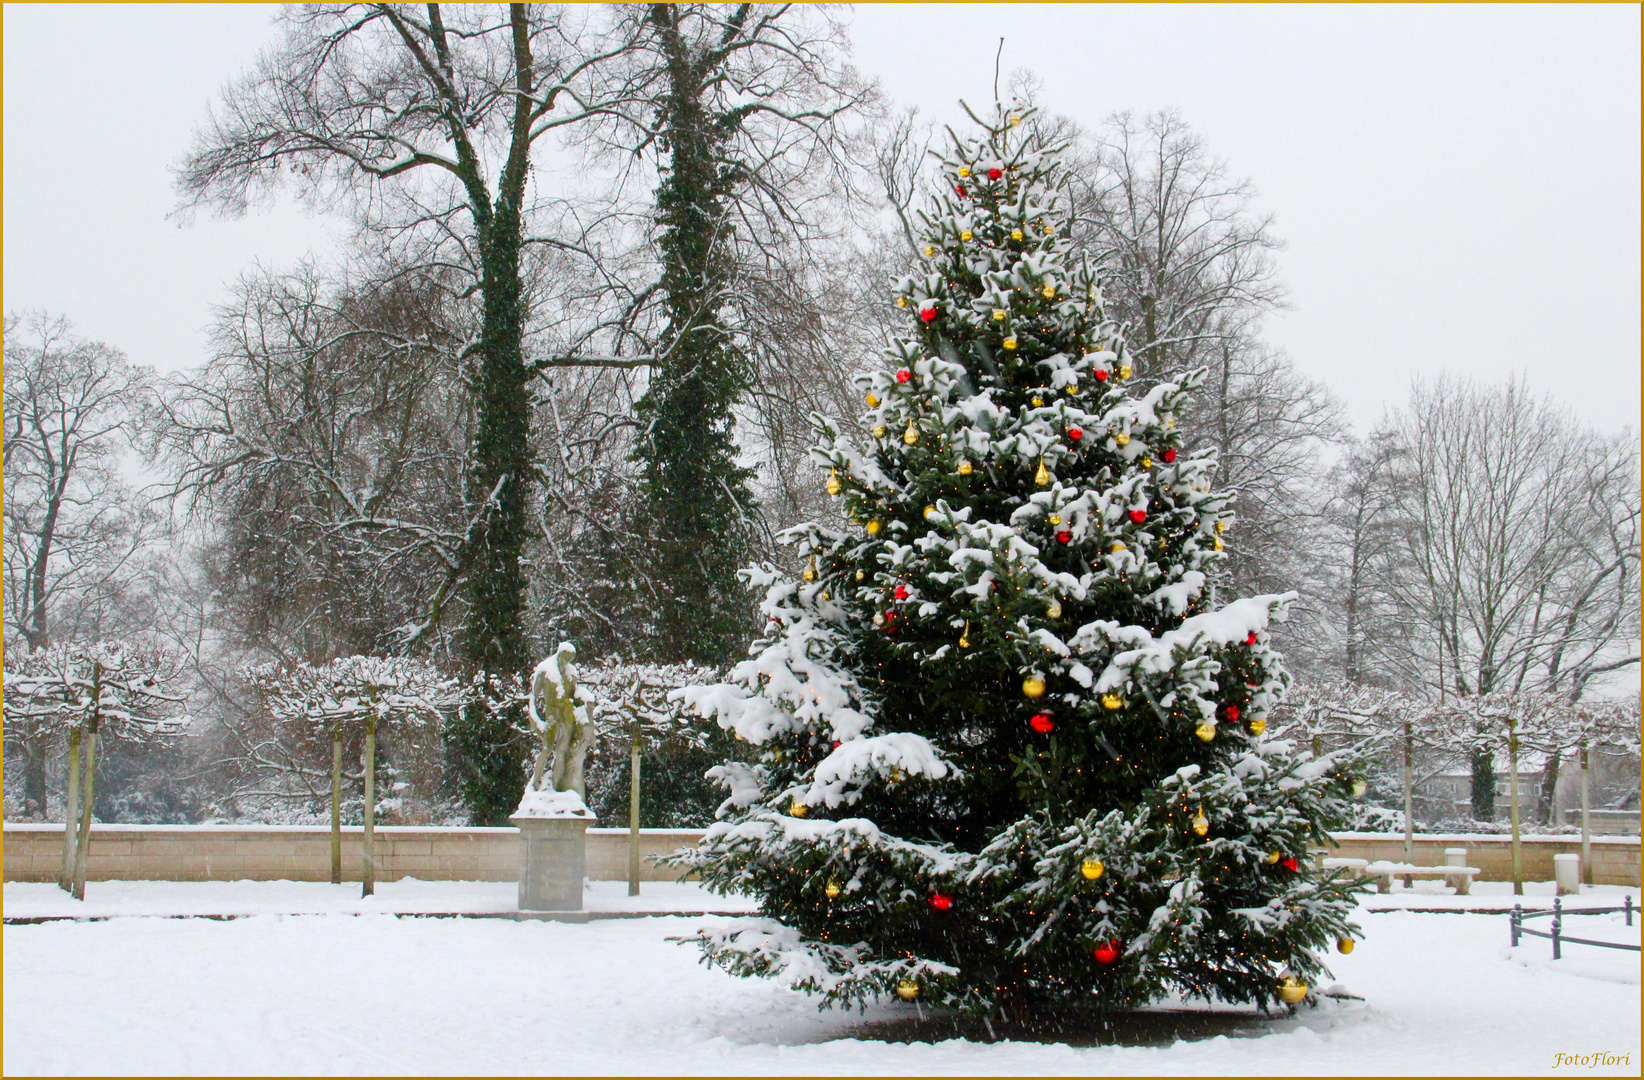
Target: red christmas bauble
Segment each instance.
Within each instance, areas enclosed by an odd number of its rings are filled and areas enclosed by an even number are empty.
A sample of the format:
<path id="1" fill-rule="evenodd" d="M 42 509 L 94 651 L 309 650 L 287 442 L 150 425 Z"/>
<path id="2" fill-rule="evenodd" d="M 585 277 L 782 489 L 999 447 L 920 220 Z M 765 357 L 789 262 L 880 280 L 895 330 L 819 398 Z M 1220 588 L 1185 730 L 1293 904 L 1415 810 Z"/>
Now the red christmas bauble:
<path id="1" fill-rule="evenodd" d="M 1049 734 L 1055 727 L 1051 714 L 1044 712 L 1038 712 L 1030 718 L 1029 725 L 1034 731 L 1040 734 Z"/>
<path id="2" fill-rule="evenodd" d="M 1106 965 L 1111 965 L 1118 959 L 1120 951 L 1118 941 L 1114 940 L 1099 945 L 1092 952 L 1097 962 Z"/>
<path id="3" fill-rule="evenodd" d="M 1287 856 L 1282 860 L 1281 865 L 1287 870 L 1294 872 L 1299 871 L 1299 861 L 1293 856 Z"/>
<path id="4" fill-rule="evenodd" d="M 1108 379 L 1109 375 L 1105 369 L 1098 368 L 1093 371 L 1094 378 L 1099 382 L 1104 382 Z"/>
<path id="5" fill-rule="evenodd" d="M 956 191 L 960 198 L 966 198 L 967 194 L 963 185 L 956 185 Z"/>
<path id="6" fill-rule="evenodd" d="M 946 911 L 952 908 L 953 901 L 952 897 L 944 893 L 938 891 L 932 893 L 929 899 L 929 903 L 932 908 L 939 911 Z"/>
<path id="7" fill-rule="evenodd" d="M 894 610 L 887 610 L 884 614 L 884 618 L 887 629 L 894 628 L 896 621 L 898 618 L 898 613 Z"/>
<path id="8" fill-rule="evenodd" d="M 897 382 L 901 384 L 907 384 L 911 379 L 911 373 L 908 369 L 904 368 L 897 371 L 895 377 Z"/>
<path id="9" fill-rule="evenodd" d="M 929 323 L 935 320 L 937 316 L 937 310 L 934 306 L 921 309 L 919 313 L 921 318 L 925 323 Z"/>
<path id="10" fill-rule="evenodd" d="M 991 168 L 987 170 L 987 175 L 990 180 L 999 180 L 1002 176 L 1002 170 L 998 168 Z"/>
<path id="11" fill-rule="evenodd" d="M 905 600 L 909 597 L 909 592 L 906 586 L 902 584 L 898 584 L 893 592 L 897 600 Z"/>
<path id="12" fill-rule="evenodd" d="M 1146 514 L 1145 510 L 1139 509 L 1134 509 L 1128 512 L 1130 519 L 1133 523 L 1140 524 L 1146 520 Z"/>
<path id="13" fill-rule="evenodd" d="M 836 750 L 842 746 L 842 741 L 834 740 L 832 743 L 832 748 Z"/>
<path id="14" fill-rule="evenodd" d="M 1254 646 L 1258 640 L 1257 633 L 1252 630 L 1247 634 L 1246 644 L 1249 646 Z"/>
<path id="15" fill-rule="evenodd" d="M 1166 449 L 1161 456 L 1166 463 L 1173 463 L 1177 457 L 1177 452 L 1175 448 L 1171 447 Z"/>
<path id="16" fill-rule="evenodd" d="M 1240 708 L 1236 705 L 1232 704 L 1228 704 L 1223 707 L 1223 714 L 1228 721 L 1236 722 L 1239 718 L 1241 714 Z"/>
<path id="17" fill-rule="evenodd" d="M 1070 543 L 1072 539 L 1072 533 L 1067 530 L 1061 530 L 1056 533 L 1056 538 L 1060 543 L 1065 545 Z"/>
<path id="18" fill-rule="evenodd" d="M 1075 426 L 1068 429 L 1067 435 L 1069 439 L 1076 442 L 1082 439 L 1083 435 L 1083 430 L 1079 427 Z"/>

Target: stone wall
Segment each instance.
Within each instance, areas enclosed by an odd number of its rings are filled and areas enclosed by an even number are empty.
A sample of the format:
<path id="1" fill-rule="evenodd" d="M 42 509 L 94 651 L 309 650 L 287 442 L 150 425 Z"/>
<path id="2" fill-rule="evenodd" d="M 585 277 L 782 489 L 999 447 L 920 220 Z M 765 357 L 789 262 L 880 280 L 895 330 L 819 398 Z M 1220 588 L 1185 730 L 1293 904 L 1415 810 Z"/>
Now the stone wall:
<path id="1" fill-rule="evenodd" d="M 329 830 L 325 827 L 95 825 L 88 857 L 89 880 L 329 880 Z M 375 830 L 379 880 L 517 880 L 520 836 L 515 828 L 429 828 L 392 826 Z M 61 855 L 61 825 L 7 823 L 4 828 L 4 880 L 55 881 Z M 1510 838 L 1496 835 L 1417 835 L 1413 859 L 1420 865 L 1443 865 L 1446 847 L 1467 848 L 1469 865 L 1481 868 L 1481 880 L 1511 880 Z M 1593 882 L 1597 884 L 1640 885 L 1640 842 L 1638 837 L 1593 837 Z M 629 832 L 623 829 L 589 829 L 586 873 L 594 880 L 626 880 Z M 1579 836 L 1527 837 L 1522 854 L 1526 880 L 1552 881 L 1554 853 L 1580 852 Z M 1337 835 L 1336 856 L 1403 861 L 1402 835 L 1345 832 Z M 642 855 L 665 854 L 698 842 L 700 830 L 641 830 Z M 344 879 L 359 880 L 360 827 L 343 829 Z M 673 880 L 675 872 L 642 863 L 642 880 Z"/>

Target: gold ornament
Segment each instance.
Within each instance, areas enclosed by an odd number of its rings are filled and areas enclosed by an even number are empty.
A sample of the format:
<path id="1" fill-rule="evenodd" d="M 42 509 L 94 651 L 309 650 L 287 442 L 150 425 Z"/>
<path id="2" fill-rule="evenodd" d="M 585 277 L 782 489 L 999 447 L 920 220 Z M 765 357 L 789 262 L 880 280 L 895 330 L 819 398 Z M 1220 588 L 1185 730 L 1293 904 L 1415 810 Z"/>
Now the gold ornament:
<path id="1" fill-rule="evenodd" d="M 1147 469 L 1152 467 L 1153 463 L 1151 457 L 1144 456 L 1139 463 L 1142 468 Z"/>
<path id="2" fill-rule="evenodd" d="M 897 983 L 896 993 L 902 1000 L 911 1002 L 919 996 L 920 990 L 918 983 L 914 980 L 909 978 L 903 978 Z"/>
<path id="3" fill-rule="evenodd" d="M 1030 675 L 1022 682 L 1022 690 L 1025 696 L 1031 699 L 1041 698 L 1046 692 L 1047 687 L 1045 680 L 1036 675 Z"/>
<path id="4" fill-rule="evenodd" d="M 1110 553 L 1115 554 L 1123 552 L 1127 550 L 1126 545 L 1118 541 L 1114 541 L 1110 548 Z"/>
<path id="5" fill-rule="evenodd" d="M 958 176 L 962 179 L 968 179 L 972 174 L 971 169 L 967 166 L 961 166 L 958 171 Z"/>
<path id="6" fill-rule="evenodd" d="M 906 309 L 909 303 L 908 298 L 904 296 L 898 296 L 895 300 L 895 305 L 900 309 Z"/>
<path id="7" fill-rule="evenodd" d="M 1044 403 L 1041 395 L 1035 395 L 1031 400 L 1031 405 L 1036 408 L 1042 407 Z"/>
<path id="8" fill-rule="evenodd" d="M 1062 522 L 1061 515 L 1054 513 L 1047 516 L 1047 523 L 1052 526 L 1059 526 Z"/>
<path id="9" fill-rule="evenodd" d="M 1081 865 L 1081 873 L 1088 880 L 1095 880 L 1101 877 L 1105 869 L 1103 862 L 1096 858 L 1086 858 Z"/>
<path id="10" fill-rule="evenodd" d="M 1046 614 L 1049 619 L 1059 619 L 1062 615 L 1062 606 L 1060 602 L 1057 598 L 1053 597 L 1047 602 L 1046 609 Z"/>
<path id="11" fill-rule="evenodd" d="M 874 438 L 879 439 L 884 438 L 887 432 L 886 426 L 882 424 L 876 424 L 870 431 Z"/>
<path id="12" fill-rule="evenodd" d="M 963 649 L 970 647 L 970 642 L 968 636 L 968 619 L 964 625 L 958 644 Z"/>
<path id="13" fill-rule="evenodd" d="M 790 804 L 789 811 L 790 816 L 801 818 L 805 817 L 808 813 L 808 806 L 797 800 L 795 800 Z"/>
<path id="14" fill-rule="evenodd" d="M 855 580 L 859 582 L 863 581 L 865 576 L 865 571 L 859 568 L 855 573 Z"/>
<path id="15" fill-rule="evenodd" d="M 1214 539 L 1213 550 L 1220 552 L 1224 550 L 1224 542 L 1218 537 Z"/>
<path id="16" fill-rule="evenodd" d="M 927 258 L 936 256 L 937 248 L 932 245 L 927 245 L 924 250 L 924 253 Z"/>
<path id="17" fill-rule="evenodd" d="M 1283 856 L 1281 851 L 1275 849 L 1268 854 L 1266 861 L 1269 865 L 1275 865 L 1281 860 Z"/>
<path id="18" fill-rule="evenodd" d="M 875 612 L 872 618 L 872 621 L 875 626 L 883 626 L 885 621 L 883 613 Z"/>
<path id="19" fill-rule="evenodd" d="M 817 570 L 814 555 L 812 555 L 802 572 L 802 578 L 807 583 L 811 583 L 815 581 L 817 577 Z"/>
<path id="20" fill-rule="evenodd" d="M 1118 375 L 1121 380 L 1128 380 L 1132 374 L 1132 369 L 1130 365 L 1121 365 L 1118 369 Z"/>
<path id="21" fill-rule="evenodd" d="M 920 433 L 918 428 L 914 422 L 910 419 L 909 423 L 904 433 L 903 440 L 905 444 L 911 446 L 917 444 L 920 438 Z"/>
<path id="22" fill-rule="evenodd" d="M 1131 442 L 1131 437 L 1128 432 L 1120 431 L 1114 436 L 1116 444 L 1121 447 L 1127 446 Z"/>
<path id="23" fill-rule="evenodd" d="M 882 400 L 875 394 L 870 392 L 865 395 L 866 404 L 871 408 L 878 407 Z"/>
<path id="24" fill-rule="evenodd" d="M 820 593 L 820 601 L 826 602 L 831 599 L 831 595 L 828 591 L 824 591 Z"/>
<path id="25" fill-rule="evenodd" d="M 1362 797 L 1365 793 L 1367 789 L 1367 782 L 1362 778 L 1355 778 L 1352 784 L 1352 795 L 1355 797 Z"/>
<path id="26" fill-rule="evenodd" d="M 1002 309 L 994 309 L 992 313 L 993 320 L 1001 322 L 1005 320 L 1007 316 L 1007 312 Z"/>
<path id="27" fill-rule="evenodd" d="M 1199 723 L 1195 730 L 1195 734 L 1202 742 L 1210 742 L 1215 738 L 1216 730 L 1216 726 L 1214 722 L 1206 720 Z"/>
<path id="28" fill-rule="evenodd" d="M 865 526 L 865 530 L 869 537 L 878 535 L 882 528 L 882 524 L 877 518 L 868 520 Z"/>
<path id="29" fill-rule="evenodd" d="M 1217 521 L 1214 526 L 1215 532 L 1219 534 L 1225 532 L 1226 524 L 1224 521 Z"/>
<path id="30" fill-rule="evenodd" d="M 825 896 L 830 900 L 834 900 L 841 894 L 842 890 L 839 884 L 835 881 L 830 880 L 825 886 L 824 891 Z"/>
<path id="31" fill-rule="evenodd" d="M 970 242 L 973 238 L 973 233 L 969 230 L 963 230 L 960 235 L 960 239 L 964 242 Z"/>
<path id="32" fill-rule="evenodd" d="M 837 469 L 830 470 L 830 475 L 826 485 L 827 494 L 831 496 L 836 496 L 840 494 L 842 489 L 842 485 L 838 477 Z"/>
<path id="33" fill-rule="evenodd" d="M 1057 292 L 1056 287 L 1052 284 L 1046 284 L 1041 291 L 1041 295 L 1047 300 L 1055 298 Z"/>
<path id="34" fill-rule="evenodd" d="M 1259 737 L 1264 733 L 1267 725 L 1265 720 L 1260 718 L 1255 718 L 1250 721 L 1248 728 L 1251 735 Z"/>
<path id="35" fill-rule="evenodd" d="M 1173 430 L 1176 425 L 1176 422 L 1174 416 L 1167 416 L 1165 426 L 1167 430 Z"/>
<path id="36" fill-rule="evenodd" d="M 971 475 L 974 467 L 968 459 L 962 457 L 955 468 L 959 475 L 964 476 Z"/>
<path id="37" fill-rule="evenodd" d="M 1010 127 L 1014 127 L 1019 126 L 1022 121 L 1022 116 L 1014 114 L 1010 115 L 1007 122 Z"/>
<path id="38" fill-rule="evenodd" d="M 1349 936 L 1338 939 L 1336 945 L 1338 952 L 1344 955 L 1352 953 L 1355 947 L 1355 942 Z"/>
<path id="39" fill-rule="evenodd" d="M 1294 975 L 1287 975 L 1278 982 L 1278 993 L 1281 1000 L 1288 1004 L 1296 1004 L 1304 1000 L 1307 995 L 1309 987 L 1305 981 Z"/>
<path id="40" fill-rule="evenodd" d="M 1048 485 L 1052 478 L 1041 457 L 1034 479 L 1037 485 L 1042 486 Z"/>
<path id="41" fill-rule="evenodd" d="M 927 505 L 923 511 L 923 518 L 928 521 L 932 520 L 940 513 L 934 505 Z"/>
<path id="42" fill-rule="evenodd" d="M 1019 229 L 1015 229 L 1010 233 L 1012 241 L 1019 241 L 1023 240 L 1023 232 Z"/>
<path id="43" fill-rule="evenodd" d="M 1201 810 L 1194 817 L 1191 822 L 1192 831 L 1199 837 L 1203 837 L 1207 836 L 1210 826 L 1208 819 Z"/>
<path id="44" fill-rule="evenodd" d="M 1110 711 L 1116 711 L 1122 709 L 1125 704 L 1123 697 L 1118 692 L 1109 692 L 1102 695 L 1101 702 L 1104 708 Z"/>
<path id="45" fill-rule="evenodd" d="M 1078 387 L 1076 382 L 1070 382 L 1065 388 L 1065 392 L 1069 395 L 1075 395 L 1078 391 Z"/>
<path id="46" fill-rule="evenodd" d="M 1017 340 L 1014 336 L 1009 336 L 1004 339 L 1002 343 L 1002 347 L 1007 350 L 1012 351 L 1016 350 L 1018 345 Z"/>

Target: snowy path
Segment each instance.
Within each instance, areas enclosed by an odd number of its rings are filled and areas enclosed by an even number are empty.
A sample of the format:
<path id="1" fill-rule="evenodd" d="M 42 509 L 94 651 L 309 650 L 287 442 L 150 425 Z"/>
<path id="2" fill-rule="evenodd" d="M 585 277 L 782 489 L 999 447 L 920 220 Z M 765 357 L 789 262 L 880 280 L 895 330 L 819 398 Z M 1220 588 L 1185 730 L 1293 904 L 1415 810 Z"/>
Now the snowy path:
<path id="1" fill-rule="evenodd" d="M 1554 1054 L 1603 1051 L 1628 1057 L 1620 1068 L 1579 1068 L 1581 1074 L 1637 1074 L 1640 1050 L 1639 954 L 1574 948 L 1555 966 L 1543 940 L 1509 951 L 1503 916 L 1395 913 L 1363 915 L 1367 938 L 1353 955 L 1331 959 L 1342 987 L 1368 1000 L 1333 1002 L 1289 1020 L 1239 1024 L 1239 1034 L 1163 1045 L 1076 1047 L 1015 1042 L 888 1043 L 849 1037 L 915 1014 L 913 1007 L 889 1003 L 860 1014 L 819 1013 L 805 996 L 700 967 L 694 949 L 666 941 L 718 917 L 665 917 L 568 924 L 476 919 L 402 919 L 383 914 L 257 915 L 231 921 L 136 918 L 7 926 L 4 931 L 4 1073 L 322 1074 L 415 1073 L 1095 1074 L 1556 1074 Z"/>

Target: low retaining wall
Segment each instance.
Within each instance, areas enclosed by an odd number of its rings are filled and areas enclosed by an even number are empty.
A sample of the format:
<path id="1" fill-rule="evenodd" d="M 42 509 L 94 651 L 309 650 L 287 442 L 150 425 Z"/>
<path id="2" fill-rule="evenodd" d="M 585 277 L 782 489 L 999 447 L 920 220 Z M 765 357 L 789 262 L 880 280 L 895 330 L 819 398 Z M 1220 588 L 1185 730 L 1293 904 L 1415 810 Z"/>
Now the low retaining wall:
<path id="1" fill-rule="evenodd" d="M 327 827 L 94 825 L 88 857 L 89 880 L 329 880 L 330 835 Z M 516 828 L 433 828 L 393 826 L 375 830 L 379 881 L 402 879 L 514 881 L 518 876 L 520 834 Z M 4 824 L 4 880 L 55 881 L 61 857 L 62 825 Z M 1445 848 L 1467 848 L 1469 865 L 1481 869 L 1481 880 L 1503 881 L 1511 878 L 1510 839 L 1504 835 L 1419 835 L 1414 840 L 1414 861 L 1421 865 L 1443 865 Z M 1593 882 L 1597 884 L 1640 885 L 1640 838 L 1607 836 L 1592 838 Z M 626 880 L 628 860 L 628 830 L 589 829 L 586 873 L 593 880 Z M 1522 841 L 1522 857 L 1526 880 L 1553 880 L 1553 854 L 1580 851 L 1579 836 L 1534 836 Z M 1403 861 L 1403 840 L 1399 834 L 1337 833 L 1334 856 Z M 701 830 L 641 830 L 641 855 L 666 854 L 698 842 Z M 359 880 L 361 828 L 343 828 L 343 867 L 345 880 Z M 642 863 L 643 880 L 674 880 L 674 871 Z"/>
<path id="2" fill-rule="evenodd" d="M 89 880 L 274 880 L 325 881 L 330 878 L 330 830 L 324 826 L 171 826 L 93 825 L 86 872 Z M 375 829 L 376 879 L 515 881 L 520 866 L 520 833 L 516 828 L 428 827 L 389 826 Z M 55 881 L 61 860 L 62 830 L 61 824 L 4 824 L 4 881 Z M 624 829 L 589 829 L 586 873 L 594 880 L 627 880 L 629 832 Z M 665 854 L 697 843 L 702 830 L 643 829 L 640 855 Z M 362 828 L 355 826 L 342 829 L 343 879 L 360 880 Z M 641 862 L 641 880 L 675 880 L 677 872 Z"/>

